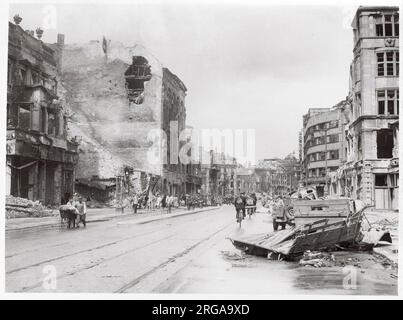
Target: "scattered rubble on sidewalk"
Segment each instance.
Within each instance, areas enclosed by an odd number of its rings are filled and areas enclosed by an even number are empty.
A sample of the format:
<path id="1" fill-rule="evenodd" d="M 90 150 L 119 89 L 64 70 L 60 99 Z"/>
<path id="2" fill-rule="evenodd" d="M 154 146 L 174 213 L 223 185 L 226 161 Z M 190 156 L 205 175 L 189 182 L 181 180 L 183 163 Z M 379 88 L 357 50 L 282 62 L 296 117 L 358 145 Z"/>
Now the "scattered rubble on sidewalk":
<path id="1" fill-rule="evenodd" d="M 32 201 L 28 199 L 11 196 L 7 195 L 6 198 L 6 219 L 16 218 L 39 217 L 43 217 L 52 216 L 56 214 L 52 209 L 49 209 L 41 204 L 39 201 Z"/>

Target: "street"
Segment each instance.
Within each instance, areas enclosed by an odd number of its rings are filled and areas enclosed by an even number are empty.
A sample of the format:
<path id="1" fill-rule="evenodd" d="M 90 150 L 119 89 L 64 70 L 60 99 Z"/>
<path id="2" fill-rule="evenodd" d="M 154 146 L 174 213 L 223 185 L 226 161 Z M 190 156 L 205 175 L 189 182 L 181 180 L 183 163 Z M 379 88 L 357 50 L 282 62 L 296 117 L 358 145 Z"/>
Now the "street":
<path id="1" fill-rule="evenodd" d="M 33 228 L 26 230 L 6 231 L 6 292 L 82 292 L 115 293 L 199 293 L 290 294 L 355 294 L 392 295 L 397 294 L 397 280 L 390 275 L 397 272 L 374 262 L 374 257 L 369 253 L 362 252 L 358 253 L 337 252 L 335 258 L 353 257 L 358 270 L 356 274 L 357 288 L 347 288 L 343 285 L 346 275 L 343 268 L 338 266 L 322 268 L 302 267 L 296 262 L 274 261 L 262 257 L 246 256 L 234 260 L 234 253 L 239 253 L 226 237 L 236 234 L 248 234 L 272 231 L 271 217 L 261 208 L 251 219 L 246 218 L 240 229 L 235 221 L 235 214 L 233 206 L 224 206 L 215 210 L 207 211 L 139 224 L 131 216 L 105 221 L 88 223 L 87 227 L 71 230 L 59 227 Z M 47 280 L 53 273 L 57 277 L 53 287 Z"/>

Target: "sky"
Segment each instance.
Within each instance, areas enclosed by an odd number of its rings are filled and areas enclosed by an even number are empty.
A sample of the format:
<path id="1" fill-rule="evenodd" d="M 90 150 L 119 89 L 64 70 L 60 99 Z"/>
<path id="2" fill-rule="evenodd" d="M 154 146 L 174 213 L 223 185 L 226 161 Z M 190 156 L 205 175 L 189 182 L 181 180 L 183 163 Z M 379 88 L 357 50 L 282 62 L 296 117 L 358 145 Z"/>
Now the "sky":
<path id="1" fill-rule="evenodd" d="M 228 3 L 224 4 L 172 3 L 163 5 L 138 2 L 131 4 L 62 4 L 58 5 L 22 4 L 11 4 L 9 10 L 10 21 L 17 12 L 23 19 L 20 25 L 25 29 L 35 29 L 39 26 L 46 26 L 42 40 L 52 43 L 56 42 L 57 33 L 65 34 L 65 43 L 83 43 L 104 37 L 129 45 L 140 44 L 144 46 L 183 81 L 188 89 L 186 100 L 187 123 L 197 129 L 249 129 L 256 129 L 256 159 L 283 157 L 294 151 L 298 155 L 298 133 L 302 127 L 302 117 L 310 107 L 332 107 L 348 95 L 349 71 L 353 46 L 351 23 L 356 7 L 344 6 L 277 6 L 273 5 Z"/>

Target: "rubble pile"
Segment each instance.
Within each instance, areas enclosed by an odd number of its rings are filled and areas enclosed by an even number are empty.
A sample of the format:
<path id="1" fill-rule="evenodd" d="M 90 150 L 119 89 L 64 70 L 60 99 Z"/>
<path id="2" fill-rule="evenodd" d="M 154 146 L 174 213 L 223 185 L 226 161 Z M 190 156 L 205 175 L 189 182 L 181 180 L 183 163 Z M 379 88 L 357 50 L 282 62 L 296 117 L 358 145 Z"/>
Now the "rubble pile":
<path id="1" fill-rule="evenodd" d="M 335 259 L 334 255 L 324 252 L 319 252 L 307 250 L 308 251 L 305 251 L 302 258 L 298 263 L 302 266 L 312 266 L 317 268 L 320 267 L 328 267 L 332 265 L 334 265 Z"/>
<path id="2" fill-rule="evenodd" d="M 32 201 L 28 199 L 11 196 L 6 196 L 6 219 L 15 218 L 40 217 L 53 216 L 53 210 L 49 209 L 44 206 L 38 201 Z"/>

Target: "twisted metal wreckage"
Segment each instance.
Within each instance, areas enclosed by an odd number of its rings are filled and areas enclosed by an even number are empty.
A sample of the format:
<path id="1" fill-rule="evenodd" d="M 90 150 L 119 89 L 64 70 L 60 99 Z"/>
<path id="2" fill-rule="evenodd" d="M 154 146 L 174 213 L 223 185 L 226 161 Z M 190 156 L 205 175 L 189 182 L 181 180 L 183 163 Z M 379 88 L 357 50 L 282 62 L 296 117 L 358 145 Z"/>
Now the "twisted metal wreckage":
<path id="1" fill-rule="evenodd" d="M 363 230 L 362 223 L 365 216 L 364 211 L 367 207 L 359 200 L 343 199 L 331 200 L 303 200 L 295 201 L 294 205 L 296 226 L 291 228 L 273 232 L 246 236 L 229 238 L 235 247 L 248 254 L 273 258 L 289 260 L 295 260 L 300 258 L 305 252 L 309 251 L 332 250 L 340 248 L 350 248 L 370 250 L 381 241 L 392 243 L 391 236 L 389 230 L 381 230 L 371 227 L 367 230 Z M 343 211 L 327 211 L 317 210 L 318 206 L 327 202 L 337 202 L 347 204 Z M 308 201 L 311 204 L 310 209 L 314 208 L 314 210 L 300 210 L 305 206 Z"/>

